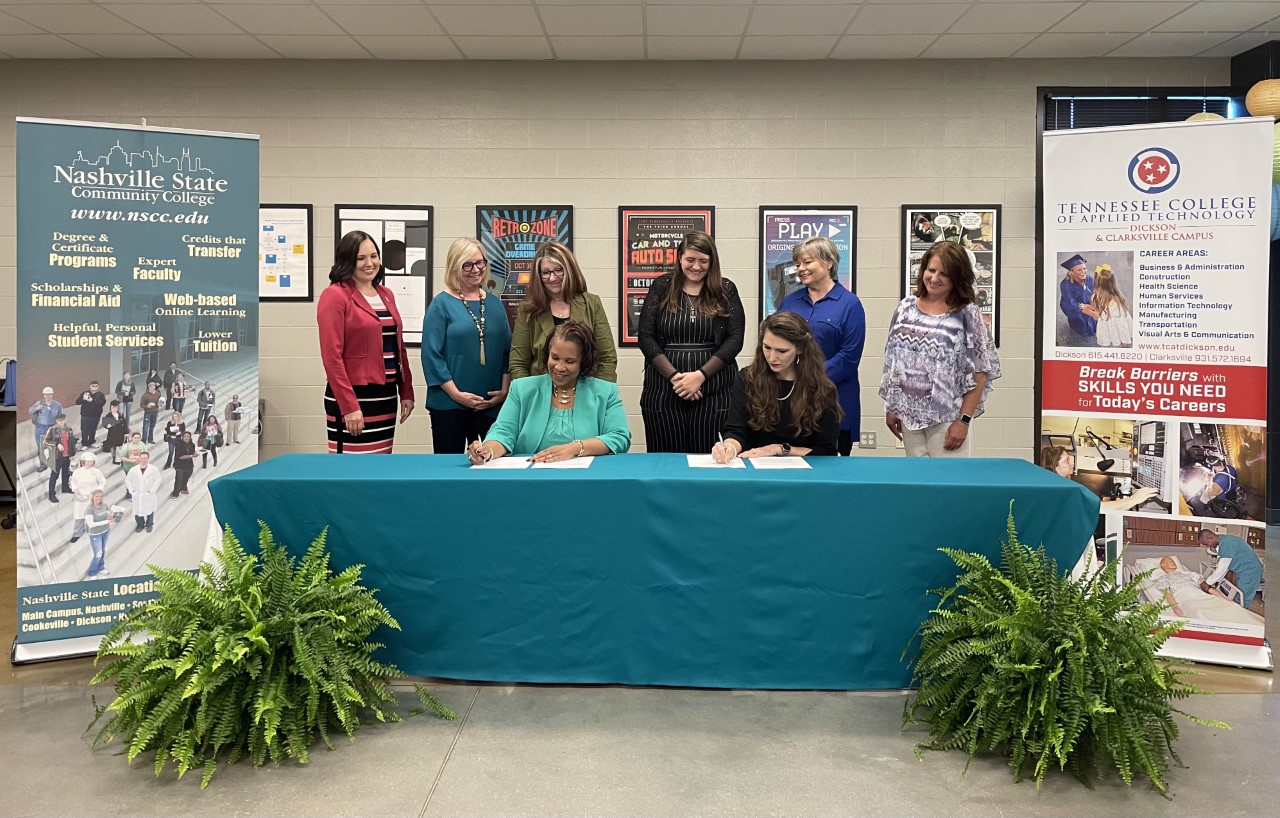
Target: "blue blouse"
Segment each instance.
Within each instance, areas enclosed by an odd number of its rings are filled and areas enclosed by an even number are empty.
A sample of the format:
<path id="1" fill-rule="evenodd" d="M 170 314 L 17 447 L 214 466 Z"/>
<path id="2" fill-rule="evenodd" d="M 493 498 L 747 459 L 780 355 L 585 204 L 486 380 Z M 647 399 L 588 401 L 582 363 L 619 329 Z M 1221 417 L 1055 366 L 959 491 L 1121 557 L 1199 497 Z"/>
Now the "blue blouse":
<path id="1" fill-rule="evenodd" d="M 858 370 L 864 347 L 866 324 L 864 308 L 859 298 L 837 281 L 831 290 L 816 303 L 812 302 L 808 289 L 804 287 L 792 292 L 783 299 L 779 309 L 795 312 L 807 321 L 826 360 L 826 373 L 836 386 L 840 405 L 844 412 L 840 425 L 840 430 L 850 430 L 855 439 L 860 433 L 860 388 Z"/>
<path id="2" fill-rule="evenodd" d="M 488 398 L 488 392 L 501 390 L 503 376 L 508 373 L 511 341 L 511 330 L 506 310 L 500 299 L 488 294 L 484 298 L 485 325 L 485 364 L 481 366 L 479 335 L 476 322 L 480 314 L 480 301 L 466 302 L 448 293 L 441 293 L 431 301 L 424 318 L 421 355 L 425 378 L 428 385 L 426 405 L 428 409 L 453 410 L 465 408 L 448 397 L 441 385 L 451 380 L 459 390 Z M 500 407 L 494 406 L 484 413 L 496 417 Z"/>

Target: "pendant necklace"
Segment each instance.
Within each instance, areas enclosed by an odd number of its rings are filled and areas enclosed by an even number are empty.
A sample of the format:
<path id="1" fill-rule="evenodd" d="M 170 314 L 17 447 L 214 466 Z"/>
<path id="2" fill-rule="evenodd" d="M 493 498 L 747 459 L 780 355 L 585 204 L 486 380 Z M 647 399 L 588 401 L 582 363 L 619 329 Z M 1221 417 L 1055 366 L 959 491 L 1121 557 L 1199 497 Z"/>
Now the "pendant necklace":
<path id="1" fill-rule="evenodd" d="M 682 294 L 687 299 L 689 308 L 689 319 L 692 324 L 696 321 L 696 316 L 695 301 L 693 296 L 690 296 L 687 292 Z"/>
<path id="2" fill-rule="evenodd" d="M 573 401 L 576 393 L 576 384 L 569 388 L 563 389 L 553 384 L 553 396 L 556 402 L 562 405 L 567 405 Z"/>
<path id="3" fill-rule="evenodd" d="M 482 292 L 479 299 L 480 307 L 480 311 L 478 319 L 472 310 L 465 299 L 459 291 L 459 297 L 476 327 L 479 335 L 479 362 L 482 367 L 486 365 L 485 347 L 484 343 L 485 337 L 485 327 L 486 323 L 485 312 L 485 297 Z"/>

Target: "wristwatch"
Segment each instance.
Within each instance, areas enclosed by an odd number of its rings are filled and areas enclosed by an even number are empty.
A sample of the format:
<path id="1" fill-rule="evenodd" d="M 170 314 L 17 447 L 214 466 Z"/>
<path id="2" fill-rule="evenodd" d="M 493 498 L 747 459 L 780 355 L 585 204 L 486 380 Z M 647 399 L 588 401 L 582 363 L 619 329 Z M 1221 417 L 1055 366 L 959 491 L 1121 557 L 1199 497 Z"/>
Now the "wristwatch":
<path id="1" fill-rule="evenodd" d="M 969 414 L 962 414 L 959 419 L 959 420 L 967 425 L 971 423 L 973 419 L 973 416 Z"/>
<path id="2" fill-rule="evenodd" d="M 787 456 L 791 454 L 792 447 L 789 443 L 783 442 L 780 444 L 781 450 L 781 456 Z"/>

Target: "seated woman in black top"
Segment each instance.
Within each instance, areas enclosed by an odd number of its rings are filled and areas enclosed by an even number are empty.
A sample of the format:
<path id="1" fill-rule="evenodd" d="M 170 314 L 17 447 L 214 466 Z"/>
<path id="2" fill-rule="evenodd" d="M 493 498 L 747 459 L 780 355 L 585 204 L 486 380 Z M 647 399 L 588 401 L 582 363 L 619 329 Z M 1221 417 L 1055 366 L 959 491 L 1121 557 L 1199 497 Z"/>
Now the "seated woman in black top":
<path id="1" fill-rule="evenodd" d="M 745 458 L 775 456 L 836 455 L 841 414 L 835 386 L 825 373 L 825 359 L 804 319 L 790 311 L 780 311 L 771 315 L 761 324 L 756 354 L 752 365 L 740 372 L 732 393 L 722 441 L 713 447 L 712 454 L 716 462 L 725 463 L 735 457 Z"/>

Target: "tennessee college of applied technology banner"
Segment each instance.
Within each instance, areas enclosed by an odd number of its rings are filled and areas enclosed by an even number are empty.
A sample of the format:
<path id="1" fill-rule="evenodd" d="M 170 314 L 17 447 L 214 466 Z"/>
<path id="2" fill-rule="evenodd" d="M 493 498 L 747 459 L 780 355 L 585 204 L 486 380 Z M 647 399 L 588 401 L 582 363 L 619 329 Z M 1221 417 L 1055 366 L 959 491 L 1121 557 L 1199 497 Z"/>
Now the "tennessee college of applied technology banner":
<path id="1" fill-rule="evenodd" d="M 1073 479 L 1101 495 L 1107 556 L 1126 579 L 1153 568 L 1144 597 L 1166 603 L 1166 617 L 1189 622 L 1164 648 L 1168 655 L 1266 668 L 1272 661 L 1264 637 L 1261 585 L 1264 530 L 1268 272 L 1272 120 L 1259 118 L 1045 133 L 1043 141 L 1044 272 L 1041 446 L 1064 446 L 1076 459 Z M 1202 528 L 1218 543 L 1216 556 L 1199 543 Z M 1234 580 L 1219 581 L 1228 567 Z"/>
<path id="2" fill-rule="evenodd" d="M 28 119 L 17 120 L 18 405 L 17 466 L 18 505 L 17 566 L 18 631 L 13 661 L 32 661 L 94 651 L 101 634 L 131 605 L 154 596 L 148 564 L 195 570 L 205 547 L 213 510 L 206 487 L 212 478 L 257 462 L 253 409 L 258 405 L 258 208 L 259 144 L 256 136 Z M 166 440 L 187 431 L 198 453 L 165 469 L 171 449 Z M 151 464 L 141 473 L 140 457 L 119 441 L 141 432 Z M 112 524 L 100 535 L 92 523 L 104 504 Z M 132 398 L 118 423 L 109 408 L 120 396 Z M 126 468 L 135 472 L 132 497 L 126 497 Z M 146 399 L 150 371 L 161 385 Z M 186 385 L 169 389 L 181 372 Z"/>

